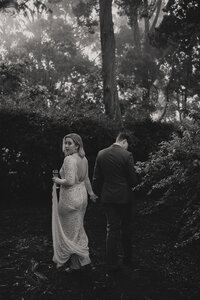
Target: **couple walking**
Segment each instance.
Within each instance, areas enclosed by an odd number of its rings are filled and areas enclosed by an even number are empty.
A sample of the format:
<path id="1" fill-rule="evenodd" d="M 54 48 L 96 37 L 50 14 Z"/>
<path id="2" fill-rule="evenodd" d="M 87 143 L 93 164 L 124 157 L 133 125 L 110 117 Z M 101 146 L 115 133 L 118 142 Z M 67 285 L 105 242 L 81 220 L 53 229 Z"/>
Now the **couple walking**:
<path id="1" fill-rule="evenodd" d="M 121 233 L 121 241 L 124 253 L 124 264 L 131 264 L 131 205 L 134 201 L 132 193 L 132 189 L 136 184 L 136 176 L 134 166 L 133 156 L 127 149 L 130 142 L 130 135 L 125 132 L 120 132 L 116 138 L 116 142 L 109 147 L 100 151 L 97 156 L 93 176 L 93 182 L 92 187 L 88 175 L 88 162 L 86 158 L 81 137 L 74 133 L 66 135 L 63 139 L 63 151 L 65 155 L 64 161 L 60 171 L 60 178 L 53 176 L 53 197 L 52 220 L 53 246 L 54 253 L 53 260 L 56 264 L 58 268 L 67 265 L 66 271 L 69 271 L 80 268 L 91 263 L 89 255 L 88 239 L 84 229 L 84 217 L 87 205 L 87 193 L 94 203 L 98 197 L 104 207 L 107 221 L 106 254 L 107 273 L 115 271 L 118 267 L 118 254 L 117 252 L 119 237 Z M 57 202 L 56 185 L 60 185 L 60 191 L 59 200 Z"/>

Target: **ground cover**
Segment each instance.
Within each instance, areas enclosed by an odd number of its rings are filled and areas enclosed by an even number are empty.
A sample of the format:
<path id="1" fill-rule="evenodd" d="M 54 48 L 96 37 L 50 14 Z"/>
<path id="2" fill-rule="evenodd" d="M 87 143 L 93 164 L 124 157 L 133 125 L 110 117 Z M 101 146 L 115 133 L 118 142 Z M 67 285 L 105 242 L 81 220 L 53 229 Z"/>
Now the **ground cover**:
<path id="1" fill-rule="evenodd" d="M 0 295 L 1 299 L 30 300 L 48 299 L 63 300 L 108 300 L 113 299 L 128 300 L 149 300 L 160 299 L 164 300 L 193 299 L 199 299 L 199 290 L 200 279 L 198 257 L 181 249 L 176 249 L 168 231 L 169 225 L 165 222 L 159 223 L 155 217 L 145 217 L 136 213 L 133 222 L 133 268 L 122 267 L 121 271 L 113 278 L 106 278 L 104 267 L 105 245 L 105 218 L 102 208 L 98 205 L 89 204 L 85 220 L 85 225 L 90 243 L 90 252 L 94 268 L 88 268 L 73 274 L 69 274 L 64 271 L 57 271 L 52 261 L 51 212 L 51 204 L 44 206 L 37 205 L 32 207 L 24 205 L 1 208 L 1 239 L 0 274 L 1 278 L 0 285 L 1 291 Z"/>

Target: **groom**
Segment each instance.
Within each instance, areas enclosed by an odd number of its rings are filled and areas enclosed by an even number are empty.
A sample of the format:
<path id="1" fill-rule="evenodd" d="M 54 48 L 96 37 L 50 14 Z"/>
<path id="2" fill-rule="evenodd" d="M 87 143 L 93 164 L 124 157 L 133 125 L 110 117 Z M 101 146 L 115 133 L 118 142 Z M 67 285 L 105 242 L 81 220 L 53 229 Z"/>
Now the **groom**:
<path id="1" fill-rule="evenodd" d="M 106 253 L 106 261 L 108 274 L 118 270 L 118 251 L 117 251 L 120 234 L 121 234 L 121 241 L 124 253 L 123 263 L 127 265 L 131 264 L 132 255 L 131 234 L 131 205 L 134 201 L 132 191 L 132 189 L 137 183 L 133 157 L 131 153 L 127 149 L 131 141 L 131 138 L 128 132 L 120 132 L 117 137 L 115 143 L 109 147 L 100 151 L 97 156 L 94 169 L 93 180 L 93 191 L 99 196 L 104 207 L 107 221 Z"/>

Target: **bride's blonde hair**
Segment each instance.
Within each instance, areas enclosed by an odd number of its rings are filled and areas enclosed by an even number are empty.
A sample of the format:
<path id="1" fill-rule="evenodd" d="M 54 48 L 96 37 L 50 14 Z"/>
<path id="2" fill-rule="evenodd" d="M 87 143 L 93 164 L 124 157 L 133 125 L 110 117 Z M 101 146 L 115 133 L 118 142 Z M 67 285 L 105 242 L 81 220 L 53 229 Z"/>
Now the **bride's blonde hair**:
<path id="1" fill-rule="evenodd" d="M 84 151 L 82 139 L 78 134 L 74 133 L 69 133 L 71 134 L 67 134 L 63 139 L 62 150 L 66 155 L 65 150 L 65 142 L 66 138 L 71 138 L 77 147 L 78 147 L 77 152 L 82 159 L 85 155 L 85 151 Z"/>

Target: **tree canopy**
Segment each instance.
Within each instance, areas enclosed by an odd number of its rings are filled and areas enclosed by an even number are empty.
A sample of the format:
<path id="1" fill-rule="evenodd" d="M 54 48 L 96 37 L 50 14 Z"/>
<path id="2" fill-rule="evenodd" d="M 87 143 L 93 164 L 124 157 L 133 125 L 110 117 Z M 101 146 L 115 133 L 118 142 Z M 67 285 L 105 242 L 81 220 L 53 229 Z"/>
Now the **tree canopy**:
<path id="1" fill-rule="evenodd" d="M 5 103 L 30 107 L 56 113 L 65 112 L 85 114 L 85 113 L 106 114 L 112 119 L 129 118 L 140 119 L 177 120 L 181 121 L 188 116 L 191 111 L 199 109 L 199 2 L 190 0 L 176 1 L 147 0 L 139 1 L 119 0 L 115 1 L 79 0 L 75 1 L 49 0 L 39 1 L 35 0 L 23 1 L 12 0 L 8 1 L 2 0 L 0 4 L 1 18 L 0 25 L 1 55 L 0 68 L 0 77 L 1 103 Z M 112 36 L 107 33 L 112 31 Z M 109 15 L 104 13 L 110 11 Z M 13 92 L 15 96 L 13 101 Z"/>

